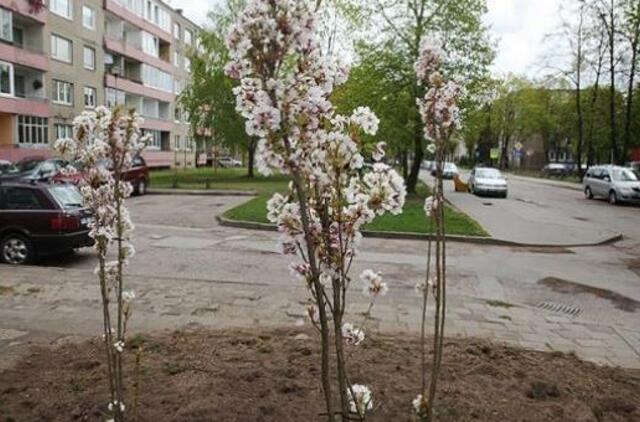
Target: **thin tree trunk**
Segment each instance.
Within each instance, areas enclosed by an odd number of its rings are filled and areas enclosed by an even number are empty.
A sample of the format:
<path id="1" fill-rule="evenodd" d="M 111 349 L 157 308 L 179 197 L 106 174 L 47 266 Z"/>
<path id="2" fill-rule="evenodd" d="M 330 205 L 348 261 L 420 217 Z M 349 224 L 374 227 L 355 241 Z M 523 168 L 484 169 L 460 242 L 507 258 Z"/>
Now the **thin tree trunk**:
<path id="1" fill-rule="evenodd" d="M 631 46 L 632 50 L 631 66 L 628 85 L 627 93 L 625 117 L 624 139 L 621 159 L 625 162 L 631 142 L 631 127 L 632 117 L 633 95 L 635 76 L 637 62 L 638 45 L 640 34 L 637 27 Z"/>
<path id="2" fill-rule="evenodd" d="M 609 35 L 609 54 L 610 76 L 610 99 L 609 103 L 610 121 L 610 138 L 611 158 L 614 163 L 619 163 L 619 159 L 617 141 L 616 118 L 616 106 L 615 102 L 616 98 L 615 77 L 615 37 L 616 33 L 615 14 L 615 0 L 611 0 L 609 14 L 610 20 Z"/>
<path id="3" fill-rule="evenodd" d="M 248 178 L 254 178 L 254 169 L 255 155 L 256 143 L 254 138 L 250 138 L 248 145 Z"/>

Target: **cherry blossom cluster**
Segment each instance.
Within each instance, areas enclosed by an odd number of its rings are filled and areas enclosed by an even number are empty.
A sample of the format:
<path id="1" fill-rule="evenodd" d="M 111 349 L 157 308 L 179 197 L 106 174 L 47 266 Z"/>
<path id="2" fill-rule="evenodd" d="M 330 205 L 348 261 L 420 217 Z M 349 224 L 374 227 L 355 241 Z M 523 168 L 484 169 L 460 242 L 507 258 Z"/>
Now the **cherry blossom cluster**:
<path id="1" fill-rule="evenodd" d="M 99 107 L 92 111 L 86 111 L 74 119 L 74 138 L 59 139 L 54 148 L 75 166 L 64 170 L 68 173 L 80 172 L 80 189 L 86 206 L 92 213 L 89 236 L 94 239 L 98 260 L 95 272 L 100 282 L 103 308 L 104 326 L 103 338 L 107 347 L 108 372 L 112 398 L 107 408 L 114 421 L 124 421 L 123 381 L 121 356 L 125 349 L 125 339 L 127 324 L 131 316 L 135 292 L 124 290 L 123 271 L 135 253 L 131 238 L 134 227 L 124 201 L 132 194 L 132 186 L 122 178 L 124 173 L 131 168 L 133 157 L 141 152 L 146 142 L 140 131 L 141 118 L 133 111 L 127 112 L 119 108 L 112 111 L 104 107 Z M 115 309 L 116 315 L 112 320 L 111 314 Z"/>
<path id="2" fill-rule="evenodd" d="M 264 176 L 275 173 L 289 175 L 292 181 L 287 193 L 273 195 L 267 205 L 267 218 L 278 226 L 283 253 L 299 258 L 290 267 L 292 274 L 307 286 L 311 295 L 311 307 L 307 310 L 313 322 L 319 321 L 326 305 L 334 314 L 334 320 L 341 321 L 346 293 L 351 281 L 348 273 L 361 241 L 361 227 L 386 213 L 401 214 L 406 194 L 403 178 L 384 161 L 385 143 L 377 143 L 371 156 L 374 165 L 365 167 L 366 135 L 376 135 L 380 121 L 368 107 L 357 107 L 350 116 L 338 114 L 330 99 L 333 89 L 346 81 L 350 69 L 337 61 L 329 60 L 321 54 L 315 28 L 314 0 L 250 0 L 228 34 L 227 43 L 231 58 L 224 71 L 240 83 L 235 89 L 237 111 L 245 118 L 247 134 L 258 138 L 256 166 Z M 388 288 L 378 273 L 369 270 L 362 275 L 363 289 L 371 299 L 385 294 Z M 335 335 L 342 336 L 346 344 L 356 346 L 364 340 L 364 330 L 349 323 L 344 323 Z M 340 303 L 331 303 L 330 297 L 339 299 Z"/>
<path id="3" fill-rule="evenodd" d="M 419 82 L 427 88 L 424 97 L 417 100 L 421 116 L 425 126 L 424 130 L 426 139 L 433 142 L 447 137 L 452 131 L 460 126 L 460 110 L 457 104 L 462 94 L 462 88 L 456 83 L 452 81 L 446 81 L 439 70 L 442 59 L 442 52 L 431 39 L 424 39 L 421 45 L 419 58 L 415 64 L 415 69 Z M 435 152 L 435 148 L 431 147 L 431 152 Z"/>

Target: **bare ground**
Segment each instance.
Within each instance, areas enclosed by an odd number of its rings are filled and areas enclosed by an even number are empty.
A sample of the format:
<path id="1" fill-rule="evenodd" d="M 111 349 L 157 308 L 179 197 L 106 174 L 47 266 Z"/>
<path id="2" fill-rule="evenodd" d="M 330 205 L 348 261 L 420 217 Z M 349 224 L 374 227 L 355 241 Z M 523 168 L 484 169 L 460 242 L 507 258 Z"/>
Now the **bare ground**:
<path id="1" fill-rule="evenodd" d="M 137 415 L 139 421 L 322 421 L 323 404 L 319 383 L 319 348 L 315 333 L 297 330 L 247 331 L 208 331 L 195 329 L 161 334 L 137 336 L 129 340 L 127 358 L 129 420 L 134 420 L 134 381 L 139 383 Z M 439 391 L 437 421 L 640 421 L 640 372 L 601 366 L 580 361 L 572 355 L 526 351 L 470 339 L 447 340 L 444 366 Z M 107 396 L 102 344 L 97 339 L 80 344 L 68 344 L 55 349 L 36 348 L 13 368 L 0 374 L 0 421 L 45 421 L 104 420 Z M 371 385 L 376 408 L 367 421 L 410 421 L 410 402 L 420 390 L 420 346 L 416 338 L 400 336 L 368 338 L 351 357 L 350 374 L 352 382 Z M 136 372 L 135 357 L 139 352 L 141 362 Z"/>

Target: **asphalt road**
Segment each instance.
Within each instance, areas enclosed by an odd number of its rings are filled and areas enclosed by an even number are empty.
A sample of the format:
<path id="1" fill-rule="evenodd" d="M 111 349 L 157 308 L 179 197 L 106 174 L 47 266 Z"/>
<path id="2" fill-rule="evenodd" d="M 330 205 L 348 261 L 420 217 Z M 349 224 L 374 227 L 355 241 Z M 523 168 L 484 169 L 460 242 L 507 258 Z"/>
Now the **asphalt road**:
<path id="1" fill-rule="evenodd" d="M 580 185 L 514 176 L 508 176 L 509 194 L 507 199 L 480 197 L 466 193 L 456 193 L 452 182 L 446 182 L 446 196 L 449 201 L 475 219 L 495 238 L 532 244 L 574 245 L 596 243 L 619 234 L 631 240 L 640 241 L 640 206 L 627 204 L 612 206 L 604 200 L 589 200 L 585 198 Z M 432 184 L 432 179 L 428 174 L 422 173 L 423 179 Z M 468 174 L 462 174 L 463 181 L 468 178 Z"/>

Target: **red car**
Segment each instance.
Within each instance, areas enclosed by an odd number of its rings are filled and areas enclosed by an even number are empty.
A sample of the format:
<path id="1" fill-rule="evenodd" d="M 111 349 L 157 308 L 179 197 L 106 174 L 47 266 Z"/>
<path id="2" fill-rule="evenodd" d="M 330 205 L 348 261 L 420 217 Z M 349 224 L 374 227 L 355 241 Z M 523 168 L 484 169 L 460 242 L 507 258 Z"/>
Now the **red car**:
<path id="1" fill-rule="evenodd" d="M 139 156 L 133 159 L 132 166 L 130 170 L 125 173 L 123 180 L 132 184 L 134 195 L 145 195 L 149 184 L 149 170 L 143 157 Z M 82 174 L 78 173 L 70 175 L 59 173 L 51 179 L 56 183 L 64 183 L 79 184 L 82 179 Z M 110 163 L 104 163 L 104 165 L 108 167 Z M 78 171 L 80 172 L 83 170 L 79 169 Z"/>
<path id="2" fill-rule="evenodd" d="M 93 218 L 89 210 L 84 207 L 82 195 L 74 185 L 55 185 L 36 183 L 5 182 L 0 185 L 0 260 L 5 263 L 15 265 L 31 264 L 39 256 L 68 252 L 74 249 L 93 245 L 93 240 L 89 236 L 89 225 Z"/>

